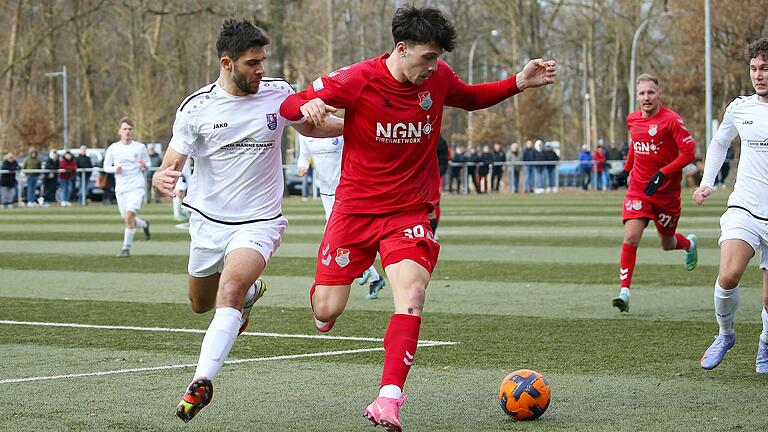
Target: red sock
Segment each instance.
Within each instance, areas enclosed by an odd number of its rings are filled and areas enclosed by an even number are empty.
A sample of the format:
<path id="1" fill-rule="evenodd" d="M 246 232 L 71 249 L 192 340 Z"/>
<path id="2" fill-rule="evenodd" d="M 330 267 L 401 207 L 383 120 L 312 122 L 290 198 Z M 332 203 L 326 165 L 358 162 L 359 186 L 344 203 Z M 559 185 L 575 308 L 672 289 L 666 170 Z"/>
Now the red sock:
<path id="1" fill-rule="evenodd" d="M 677 242 L 676 245 L 675 249 L 681 249 L 686 250 L 691 246 L 691 242 L 683 235 L 679 233 L 675 233 L 675 237 Z"/>
<path id="2" fill-rule="evenodd" d="M 417 346 L 421 322 L 421 317 L 413 315 L 401 314 L 393 314 L 386 332 L 383 344 L 385 349 L 384 363 L 381 382 L 382 387 L 390 384 L 398 386 L 402 389 L 411 366 L 413 362 Z"/>
<path id="3" fill-rule="evenodd" d="M 638 246 L 635 246 L 623 243 L 620 261 L 620 286 L 623 288 L 629 288 L 630 286 L 636 260 L 637 250 Z"/>

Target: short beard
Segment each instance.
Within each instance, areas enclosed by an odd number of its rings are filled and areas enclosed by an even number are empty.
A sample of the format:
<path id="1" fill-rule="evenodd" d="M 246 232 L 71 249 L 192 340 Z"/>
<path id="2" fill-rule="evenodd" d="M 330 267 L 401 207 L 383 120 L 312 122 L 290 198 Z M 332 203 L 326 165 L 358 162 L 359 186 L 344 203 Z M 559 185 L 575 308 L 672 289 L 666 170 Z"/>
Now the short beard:
<path id="1" fill-rule="evenodd" d="M 239 74 L 236 68 L 233 68 L 233 72 L 232 76 L 233 82 L 238 89 L 247 94 L 256 94 L 258 91 L 258 86 L 256 90 L 251 90 L 246 80 L 243 76 Z"/>

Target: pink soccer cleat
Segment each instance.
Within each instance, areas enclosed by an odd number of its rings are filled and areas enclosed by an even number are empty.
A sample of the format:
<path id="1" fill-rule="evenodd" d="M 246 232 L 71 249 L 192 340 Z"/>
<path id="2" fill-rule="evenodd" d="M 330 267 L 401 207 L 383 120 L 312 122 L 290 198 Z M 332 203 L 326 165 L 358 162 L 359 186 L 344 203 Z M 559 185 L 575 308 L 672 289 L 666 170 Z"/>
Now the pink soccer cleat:
<path id="1" fill-rule="evenodd" d="M 383 397 L 379 397 L 367 407 L 363 414 L 374 426 L 379 425 L 383 426 L 386 431 L 391 432 L 402 432 L 402 428 L 399 417 L 399 412 L 400 408 L 404 403 L 408 394 L 403 394 L 400 399 Z"/>

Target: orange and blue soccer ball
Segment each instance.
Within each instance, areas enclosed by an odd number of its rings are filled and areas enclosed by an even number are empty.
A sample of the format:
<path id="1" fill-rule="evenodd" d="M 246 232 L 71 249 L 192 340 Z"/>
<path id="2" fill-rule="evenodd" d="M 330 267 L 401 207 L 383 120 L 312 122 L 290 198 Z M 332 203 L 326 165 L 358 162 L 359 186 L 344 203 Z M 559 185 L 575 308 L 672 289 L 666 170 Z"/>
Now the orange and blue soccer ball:
<path id="1" fill-rule="evenodd" d="M 504 378 L 501 384 L 499 392 L 499 400 L 502 410 L 511 418 L 515 420 L 533 420 L 541 416 L 547 409 L 550 403 L 551 392 L 549 384 L 541 374 L 535 371 L 526 369 L 522 369 L 511 373 Z"/>

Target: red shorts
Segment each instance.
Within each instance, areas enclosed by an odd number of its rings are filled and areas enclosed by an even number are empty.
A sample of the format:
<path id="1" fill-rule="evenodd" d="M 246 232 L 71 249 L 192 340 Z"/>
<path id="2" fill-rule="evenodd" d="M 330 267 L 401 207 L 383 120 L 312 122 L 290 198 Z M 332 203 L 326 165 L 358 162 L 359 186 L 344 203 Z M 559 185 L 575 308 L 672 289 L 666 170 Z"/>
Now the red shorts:
<path id="1" fill-rule="evenodd" d="M 429 224 L 427 209 L 402 213 L 396 213 L 381 215 L 353 215 L 333 212 L 325 230 L 323 240 L 319 247 L 315 278 L 317 285 L 348 285 L 372 265 L 378 251 L 384 267 L 408 259 L 416 262 L 422 266 L 431 274 L 437 262 L 440 246 L 435 240 Z"/>
<path id="2" fill-rule="evenodd" d="M 676 199 L 654 199 L 657 197 L 650 198 L 643 194 L 636 194 L 628 193 L 625 197 L 622 214 L 622 222 L 633 219 L 648 219 L 653 220 L 659 233 L 665 236 L 674 236 L 678 221 L 681 211 L 681 205 L 679 197 Z"/>

